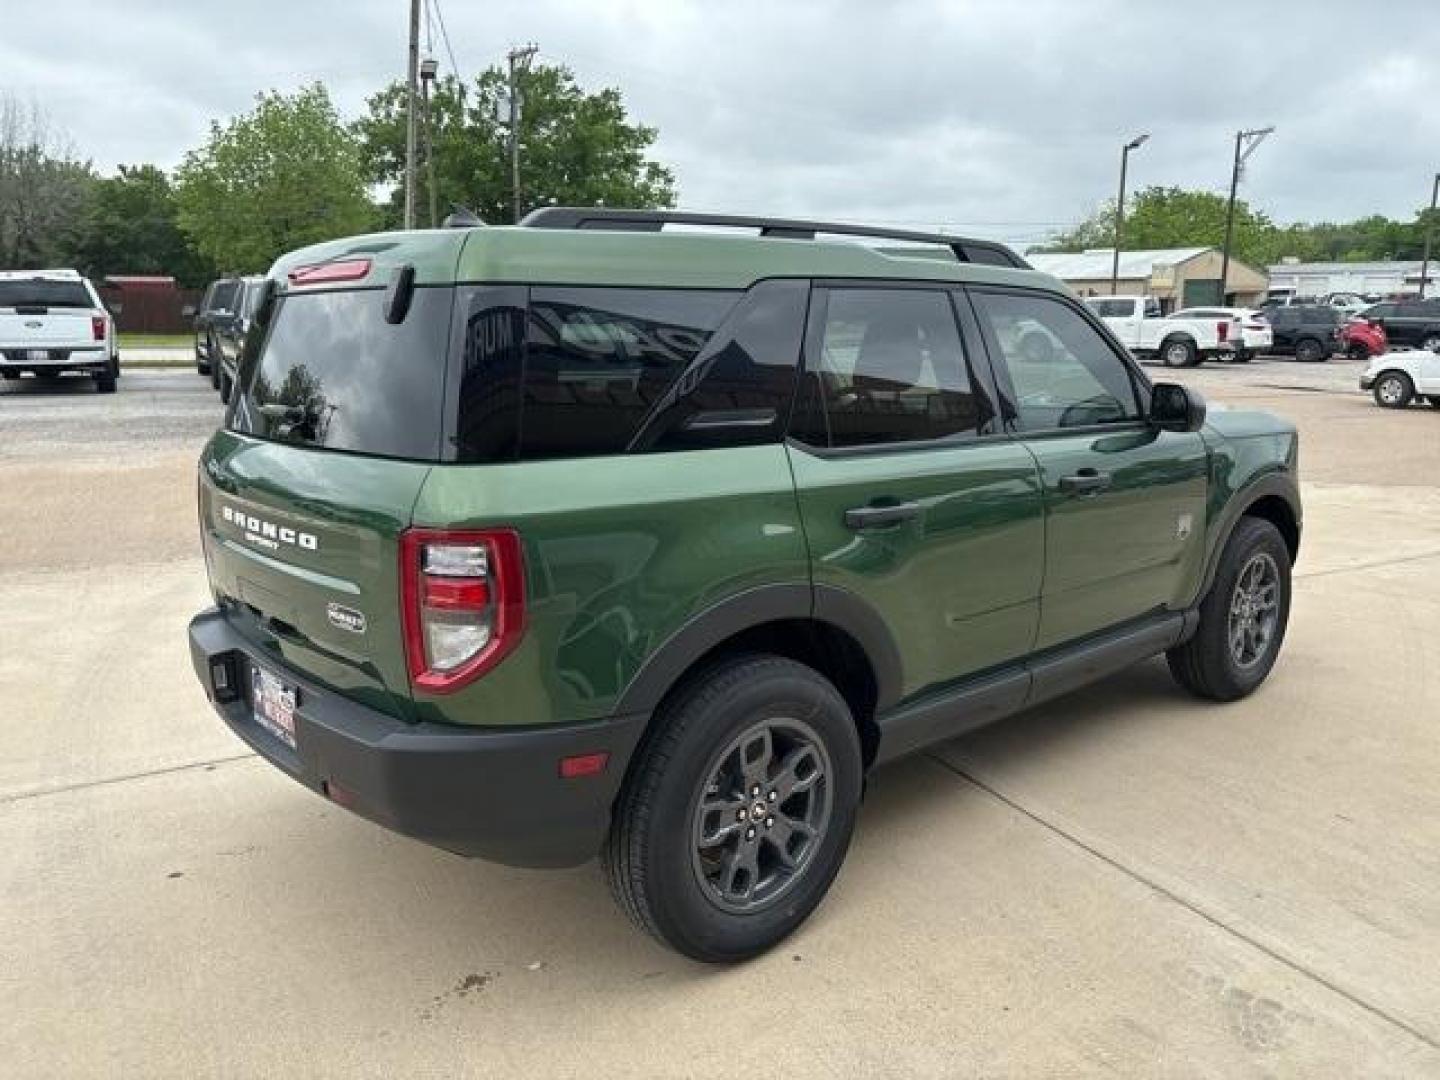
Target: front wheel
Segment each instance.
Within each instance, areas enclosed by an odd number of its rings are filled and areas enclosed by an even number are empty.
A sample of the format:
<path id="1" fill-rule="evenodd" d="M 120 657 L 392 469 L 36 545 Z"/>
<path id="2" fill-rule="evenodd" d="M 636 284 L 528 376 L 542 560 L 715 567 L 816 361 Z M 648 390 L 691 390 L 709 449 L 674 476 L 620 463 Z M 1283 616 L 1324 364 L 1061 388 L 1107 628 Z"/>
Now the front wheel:
<path id="1" fill-rule="evenodd" d="M 1414 385 L 1404 372 L 1390 371 L 1381 375 L 1374 384 L 1373 393 L 1375 401 L 1382 407 L 1400 409 L 1407 407 L 1414 397 Z"/>
<path id="2" fill-rule="evenodd" d="M 759 955 L 794 931 L 824 898 L 845 857 L 857 814 L 863 769 L 858 733 L 848 705 L 832 684 L 813 669 L 785 658 L 758 654 L 725 660 L 683 686 L 662 708 L 626 779 L 601 861 L 617 902 L 639 927 L 694 960 L 729 963 Z"/>
<path id="3" fill-rule="evenodd" d="M 1277 528 L 1267 520 L 1243 516 L 1226 544 L 1214 582 L 1200 608 L 1199 624 L 1191 640 L 1167 652 L 1170 669 L 1177 682 L 1198 696 L 1221 702 L 1234 701 L 1251 693 L 1267 677 L 1276 660 L 1287 627 L 1291 596 L 1291 565 L 1289 552 Z"/>
<path id="4" fill-rule="evenodd" d="M 1195 343 L 1188 338 L 1174 338 L 1164 343 L 1161 349 L 1161 358 L 1166 367 L 1192 367 L 1198 363 L 1199 355 Z"/>

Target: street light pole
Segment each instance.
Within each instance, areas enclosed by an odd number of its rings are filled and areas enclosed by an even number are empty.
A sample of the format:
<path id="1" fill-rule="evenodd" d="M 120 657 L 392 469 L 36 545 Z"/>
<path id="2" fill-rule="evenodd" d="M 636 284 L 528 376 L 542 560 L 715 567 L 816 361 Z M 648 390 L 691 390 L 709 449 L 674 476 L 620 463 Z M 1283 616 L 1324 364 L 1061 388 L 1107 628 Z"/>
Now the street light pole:
<path id="1" fill-rule="evenodd" d="M 1426 298 L 1429 268 L 1437 207 L 1437 201 L 1440 201 L 1440 172 L 1436 172 L 1432 189 L 1432 196 L 1426 228 L 1418 297 L 1422 300 Z"/>
<path id="2" fill-rule="evenodd" d="M 1232 176 L 1227 207 L 1225 232 L 1222 250 L 1222 266 L 1220 278 L 1220 296 L 1218 302 L 1222 307 L 1226 303 L 1228 274 L 1233 231 L 1233 220 L 1239 180 L 1246 160 L 1258 146 L 1276 128 L 1271 127 L 1236 132 Z"/>
<path id="3" fill-rule="evenodd" d="M 518 127 L 522 106 L 518 84 L 518 75 L 526 70 L 538 47 L 532 44 L 523 48 L 512 49 L 507 54 L 508 67 L 509 127 L 509 145 L 511 164 L 513 219 L 518 224 L 521 216 L 521 200 L 519 138 Z"/>
<path id="4" fill-rule="evenodd" d="M 435 167 L 433 147 L 433 133 L 430 97 L 430 87 L 436 78 L 438 65 L 434 59 L 428 57 L 421 62 L 419 70 L 422 93 L 424 129 L 424 153 L 426 168 L 426 184 L 429 208 L 429 228 L 436 228 L 438 223 L 438 204 L 435 177 Z"/>
<path id="5" fill-rule="evenodd" d="M 1118 194 L 1117 199 L 1112 258 L 1111 295 L 1116 295 L 1118 288 L 1118 265 L 1123 232 L 1124 204 L 1129 153 L 1144 144 L 1150 136 L 1147 132 L 1134 138 L 1123 146 Z"/>
<path id="6" fill-rule="evenodd" d="M 421 0 L 411 0 L 409 18 L 408 68 L 407 79 L 407 107 L 403 227 L 408 230 L 415 228 L 417 119 L 416 112 L 419 53 L 420 14 Z"/>

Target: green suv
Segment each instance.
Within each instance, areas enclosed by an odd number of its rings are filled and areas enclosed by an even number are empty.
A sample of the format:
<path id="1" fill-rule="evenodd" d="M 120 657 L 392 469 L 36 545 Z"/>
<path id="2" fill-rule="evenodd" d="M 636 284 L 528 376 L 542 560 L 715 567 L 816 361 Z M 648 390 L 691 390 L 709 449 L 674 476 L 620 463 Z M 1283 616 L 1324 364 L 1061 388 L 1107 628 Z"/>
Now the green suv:
<path id="1" fill-rule="evenodd" d="M 1215 411 L 1180 385 L 1152 384 L 1086 305 L 999 244 L 803 221 L 553 207 L 512 228 L 464 227 L 348 238 L 286 255 L 272 267 L 224 423 L 199 460 L 199 515 L 214 605 L 189 625 L 194 667 L 219 715 L 258 754 L 355 814 L 452 851 L 521 866 L 572 866 L 599 854 L 618 901 L 639 926 L 692 957 L 721 962 L 749 957 L 783 939 L 820 903 L 844 859 L 869 769 L 1165 652 L 1181 685 L 1218 702 L 1245 696 L 1267 677 L 1284 637 L 1300 531 L 1296 429 L 1264 413 Z"/>

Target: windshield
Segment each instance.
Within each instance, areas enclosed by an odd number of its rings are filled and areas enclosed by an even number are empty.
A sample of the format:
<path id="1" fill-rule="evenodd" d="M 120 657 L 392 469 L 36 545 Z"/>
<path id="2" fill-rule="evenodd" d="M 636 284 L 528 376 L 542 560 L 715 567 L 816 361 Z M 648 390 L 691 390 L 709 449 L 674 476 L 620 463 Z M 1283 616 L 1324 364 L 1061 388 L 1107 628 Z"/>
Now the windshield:
<path id="1" fill-rule="evenodd" d="M 33 279 L 25 280 L 0 280 L 0 307 L 9 308 L 23 307 L 78 308 L 88 309 L 94 307 L 94 303 L 82 282 L 74 280 Z"/>

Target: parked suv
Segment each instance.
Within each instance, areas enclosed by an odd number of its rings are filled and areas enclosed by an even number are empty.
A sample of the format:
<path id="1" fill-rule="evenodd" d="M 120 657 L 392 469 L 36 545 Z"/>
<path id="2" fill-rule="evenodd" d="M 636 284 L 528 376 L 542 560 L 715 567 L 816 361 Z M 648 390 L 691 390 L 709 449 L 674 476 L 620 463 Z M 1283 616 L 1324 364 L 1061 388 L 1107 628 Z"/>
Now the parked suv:
<path id="1" fill-rule="evenodd" d="M 248 276 L 238 279 L 231 309 L 224 318 L 216 318 L 212 324 L 211 338 L 214 350 L 212 361 L 214 367 L 212 379 L 219 393 L 222 402 L 228 403 L 236 380 L 239 360 L 254 325 L 254 317 L 262 296 L 265 280 L 264 276 Z"/>
<path id="2" fill-rule="evenodd" d="M 822 901 L 847 851 L 867 770 L 1164 652 L 1180 684 L 1213 701 L 1242 698 L 1267 678 L 1284 638 L 1301 527 L 1295 427 L 1264 413 L 1217 411 L 1178 384 L 1151 384 L 1103 323 L 1062 285 L 996 244 L 800 221 L 558 208 L 534 212 L 520 227 L 444 229 L 333 241 L 285 256 L 273 266 L 226 418 L 199 460 L 199 516 L 213 604 L 189 625 L 194 669 L 223 721 L 272 764 L 342 807 L 452 851 L 524 866 L 571 866 L 599 854 L 619 903 L 640 927 L 699 960 L 739 960 L 782 940 Z M 883 253 L 855 240 L 879 236 L 932 245 L 913 256 Z"/>
<path id="3" fill-rule="evenodd" d="M 1383 328 L 1391 346 L 1424 348 L 1433 352 L 1440 352 L 1440 299 L 1387 302 L 1374 305 L 1364 311 L 1363 315 Z"/>
<path id="4" fill-rule="evenodd" d="M 71 268 L 50 270 L 0 272 L 0 376 L 13 380 L 25 374 L 52 376 L 75 372 L 92 376 L 99 393 L 114 393 L 121 368 L 113 319 L 90 281 Z"/>
<path id="5" fill-rule="evenodd" d="M 1273 334 L 1272 351 L 1277 354 L 1288 354 L 1303 362 L 1315 362 L 1327 360 L 1339 347 L 1340 329 L 1344 316 L 1339 310 L 1328 305 L 1294 305 L 1271 308 L 1268 315 Z"/>

